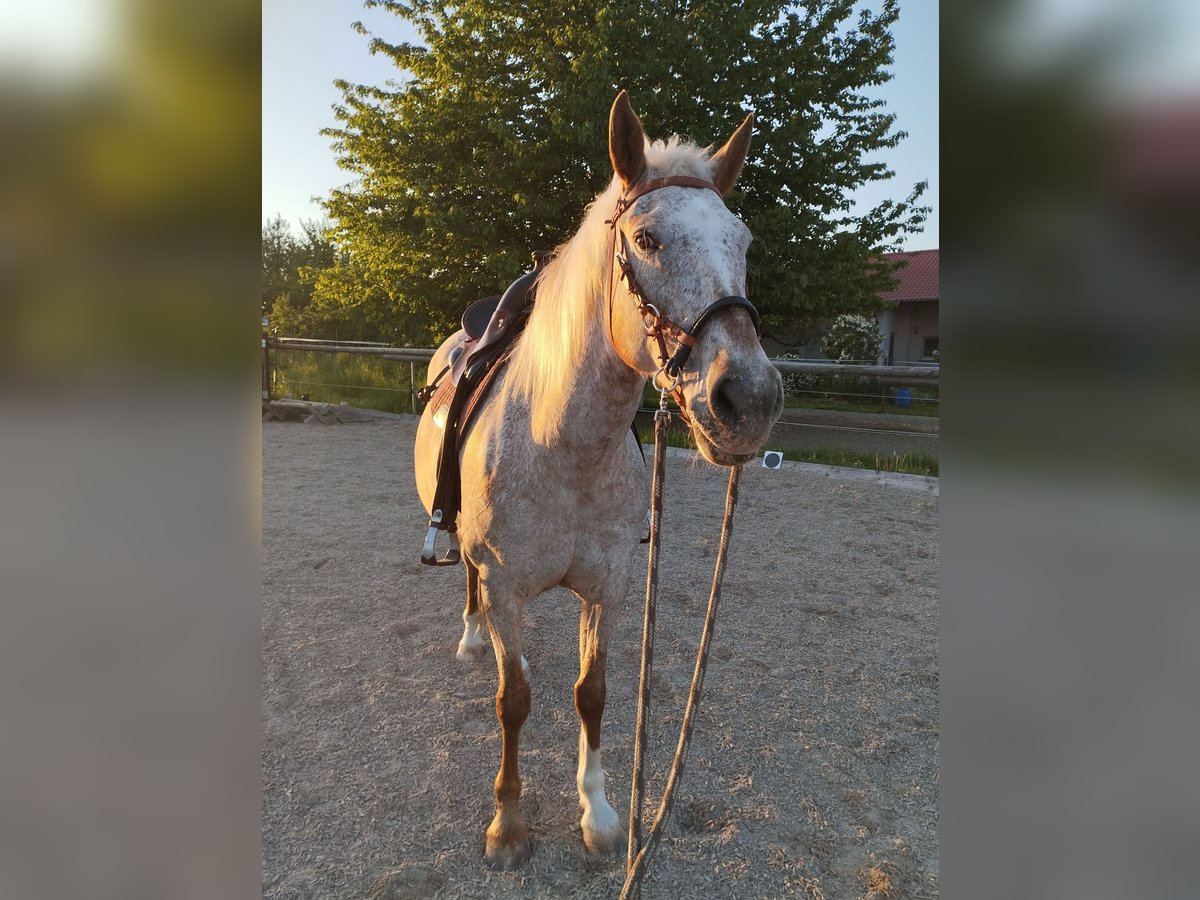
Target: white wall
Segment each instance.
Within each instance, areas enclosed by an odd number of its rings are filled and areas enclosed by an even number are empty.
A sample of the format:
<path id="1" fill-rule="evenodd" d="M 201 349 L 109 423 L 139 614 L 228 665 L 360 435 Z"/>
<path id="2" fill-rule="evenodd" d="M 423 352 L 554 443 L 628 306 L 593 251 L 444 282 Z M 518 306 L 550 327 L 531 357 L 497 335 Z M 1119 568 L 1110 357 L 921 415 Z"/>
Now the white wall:
<path id="1" fill-rule="evenodd" d="M 921 361 L 925 338 L 939 336 L 939 305 L 937 301 L 915 301 L 900 303 L 880 313 L 878 319 L 882 338 L 881 359 L 888 353 L 890 335 L 895 334 L 891 360 L 894 365 Z"/>

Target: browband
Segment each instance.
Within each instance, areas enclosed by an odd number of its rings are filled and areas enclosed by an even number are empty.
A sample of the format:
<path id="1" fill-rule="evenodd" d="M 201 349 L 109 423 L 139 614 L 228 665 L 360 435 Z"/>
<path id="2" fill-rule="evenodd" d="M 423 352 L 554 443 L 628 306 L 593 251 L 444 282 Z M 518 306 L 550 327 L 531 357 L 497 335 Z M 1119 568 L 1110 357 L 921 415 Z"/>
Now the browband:
<path id="1" fill-rule="evenodd" d="M 646 194 L 665 187 L 676 186 L 709 189 L 716 193 L 723 198 L 723 194 L 717 186 L 711 182 L 701 178 L 690 176 L 668 176 L 660 178 L 649 180 L 636 185 L 622 197 L 627 207 L 637 199 Z"/>

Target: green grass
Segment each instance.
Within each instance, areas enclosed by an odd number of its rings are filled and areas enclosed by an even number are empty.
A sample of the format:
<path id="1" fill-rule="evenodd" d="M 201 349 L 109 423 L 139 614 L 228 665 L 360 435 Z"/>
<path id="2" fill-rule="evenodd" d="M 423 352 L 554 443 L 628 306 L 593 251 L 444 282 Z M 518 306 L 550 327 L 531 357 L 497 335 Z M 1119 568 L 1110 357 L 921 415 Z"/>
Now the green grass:
<path id="1" fill-rule="evenodd" d="M 935 477 L 939 475 L 939 463 L 937 458 L 928 454 L 910 453 L 873 454 L 835 448 L 818 447 L 809 449 L 783 451 L 784 459 L 827 465 L 869 469 L 879 472 L 895 472 Z"/>
<path id="2" fill-rule="evenodd" d="M 861 403 L 834 397 L 826 398 L 812 395 L 786 396 L 785 401 L 785 408 L 826 410 L 855 413 L 883 413 L 899 415 L 939 417 L 939 404 L 936 398 L 922 398 L 914 395 L 910 406 L 906 407 L 897 406 L 893 400 L 886 400 L 881 405 L 878 401 Z"/>
<path id="3" fill-rule="evenodd" d="M 273 371 L 272 396 L 290 396 L 300 400 L 306 395 L 312 402 L 345 403 L 352 406 L 394 413 L 408 413 L 412 411 L 410 396 L 410 363 L 349 354 L 332 354 L 288 349 L 271 351 Z M 414 367 L 418 388 L 425 384 L 426 366 L 418 362 Z"/>
<path id="4" fill-rule="evenodd" d="M 826 465 L 865 469 L 881 472 L 892 472 L 937 477 L 939 473 L 939 460 L 933 455 L 917 453 L 870 453 L 820 446 L 815 448 L 795 449 L 783 449 L 783 457 L 788 460 Z M 696 450 L 696 445 L 689 432 L 674 424 L 668 432 L 667 446 Z M 643 444 L 652 445 L 654 440 L 652 428 L 638 428 L 638 435 Z"/>

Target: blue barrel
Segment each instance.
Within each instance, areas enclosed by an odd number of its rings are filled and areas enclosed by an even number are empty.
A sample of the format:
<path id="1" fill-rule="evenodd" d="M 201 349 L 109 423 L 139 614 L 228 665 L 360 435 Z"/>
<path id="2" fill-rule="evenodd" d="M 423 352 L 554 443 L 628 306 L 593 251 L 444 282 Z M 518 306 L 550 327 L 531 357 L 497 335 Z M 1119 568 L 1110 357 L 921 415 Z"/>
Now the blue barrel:
<path id="1" fill-rule="evenodd" d="M 896 405 L 899 407 L 908 408 L 911 404 L 911 389 L 907 387 L 897 388 L 896 395 Z"/>

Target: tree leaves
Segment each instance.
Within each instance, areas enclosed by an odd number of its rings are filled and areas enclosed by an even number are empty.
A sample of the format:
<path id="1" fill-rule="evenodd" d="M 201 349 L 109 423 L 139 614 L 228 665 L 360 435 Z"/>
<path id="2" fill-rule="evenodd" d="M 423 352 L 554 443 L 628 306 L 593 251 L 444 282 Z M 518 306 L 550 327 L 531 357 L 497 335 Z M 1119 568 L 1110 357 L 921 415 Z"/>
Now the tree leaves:
<path id="1" fill-rule="evenodd" d="M 425 0 L 369 0 L 415 25 L 428 46 L 421 48 L 372 37 L 369 51 L 390 57 L 401 76 L 386 89 L 339 82 L 344 102 L 335 109 L 338 126 L 328 130 L 340 165 L 360 180 L 324 201 L 338 258 L 315 278 L 314 295 L 325 309 L 386 304 L 372 319 L 386 339 L 425 344 L 449 335 L 468 302 L 501 289 L 530 265 L 529 250 L 550 248 L 573 235 L 586 205 L 613 177 L 607 156 L 606 113 L 618 89 L 628 89 L 650 138 L 680 133 L 704 145 L 721 145 L 751 108 L 757 124 L 747 164 L 729 202 L 755 233 L 748 286 L 769 334 L 785 340 L 815 318 L 873 309 L 891 277 L 876 260 L 924 221 L 921 184 L 905 199 L 851 215 L 849 197 L 856 188 L 892 174 L 878 156 L 904 136 L 869 89 L 889 80 L 896 2 L 855 15 L 853 0 L 728 3 L 676 0 L 650 5 L 623 0 L 594 9 L 558 1 L 469 0 L 450 7 Z"/>

